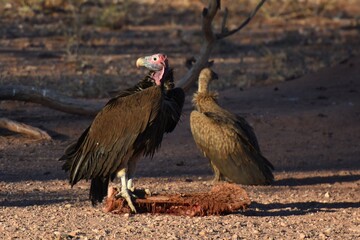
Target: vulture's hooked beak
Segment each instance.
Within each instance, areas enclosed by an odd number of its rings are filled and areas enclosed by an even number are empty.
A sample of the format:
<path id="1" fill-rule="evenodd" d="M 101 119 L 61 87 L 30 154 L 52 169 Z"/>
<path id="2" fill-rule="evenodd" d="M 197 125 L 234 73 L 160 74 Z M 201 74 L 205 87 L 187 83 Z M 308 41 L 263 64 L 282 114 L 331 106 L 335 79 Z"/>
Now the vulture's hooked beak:
<path id="1" fill-rule="evenodd" d="M 138 58 L 136 61 L 136 67 L 140 67 L 145 66 L 145 58 Z"/>

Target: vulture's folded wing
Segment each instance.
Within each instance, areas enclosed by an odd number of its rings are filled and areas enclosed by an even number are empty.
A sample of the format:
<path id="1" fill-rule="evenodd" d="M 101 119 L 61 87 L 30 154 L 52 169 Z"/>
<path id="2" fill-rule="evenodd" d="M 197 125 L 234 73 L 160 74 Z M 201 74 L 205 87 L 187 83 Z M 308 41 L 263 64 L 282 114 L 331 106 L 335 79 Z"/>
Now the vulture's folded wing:
<path id="1" fill-rule="evenodd" d="M 253 185 L 262 184 L 270 184 L 273 180 L 273 176 L 271 171 L 271 167 L 267 164 L 268 160 L 262 156 L 260 152 L 252 145 L 243 129 L 237 127 L 237 126 L 232 119 L 218 115 L 214 113 L 202 113 L 195 111 L 191 112 L 190 120 L 191 130 L 196 143 L 205 156 L 209 158 L 213 165 L 215 165 L 224 176 L 237 183 L 242 184 L 249 184 Z"/>
<path id="2" fill-rule="evenodd" d="M 243 117 L 236 115 L 231 113 L 226 110 L 222 110 L 227 114 L 223 116 L 221 116 L 215 113 L 209 112 L 205 112 L 204 114 L 211 119 L 216 122 L 220 125 L 226 126 L 230 129 L 237 133 L 239 138 L 240 138 L 242 143 L 247 143 L 247 145 L 251 146 L 250 150 L 251 149 L 261 155 L 261 151 L 259 146 L 258 141 L 253 129 Z M 269 161 L 265 158 L 263 158 L 265 165 L 269 167 L 270 169 L 274 170 L 274 168 L 270 161 Z"/>
<path id="3" fill-rule="evenodd" d="M 74 146 L 70 146 L 62 158 L 67 160 L 63 167 L 66 170 L 70 170 L 70 183 L 73 185 L 81 179 L 86 179 L 104 176 L 108 176 L 116 172 L 120 166 L 125 164 L 134 154 L 139 154 L 135 151 L 140 151 L 141 147 L 134 146 L 134 143 L 141 144 L 146 144 L 137 139 L 144 139 L 145 130 L 155 122 L 159 114 L 161 103 L 162 94 L 159 87 L 152 87 L 143 91 L 124 97 L 119 97 L 111 99 L 97 115 L 91 125 L 82 135 Z"/>
<path id="4" fill-rule="evenodd" d="M 164 107 L 164 111 L 163 113 L 166 120 L 165 126 L 165 130 L 167 133 L 172 132 L 175 128 L 180 119 L 182 110 L 184 104 L 185 98 L 185 94 L 182 88 L 175 88 L 174 89 L 168 90 L 165 96 Z"/>

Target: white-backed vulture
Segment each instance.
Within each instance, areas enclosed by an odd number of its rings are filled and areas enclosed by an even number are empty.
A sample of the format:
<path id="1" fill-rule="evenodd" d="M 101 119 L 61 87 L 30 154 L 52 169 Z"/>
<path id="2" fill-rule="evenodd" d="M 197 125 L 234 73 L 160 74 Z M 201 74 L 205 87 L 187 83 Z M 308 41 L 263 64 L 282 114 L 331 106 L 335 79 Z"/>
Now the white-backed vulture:
<path id="1" fill-rule="evenodd" d="M 256 136 L 251 126 L 247 123 L 245 119 L 230 112 L 220 107 L 217 102 L 217 94 L 209 91 L 209 82 L 218 76 L 208 68 L 204 68 L 200 74 L 198 84 L 198 90 L 193 97 L 193 103 L 195 110 L 191 112 L 190 121 L 191 131 L 197 146 L 205 156 L 209 159 L 215 174 L 215 181 L 226 180 L 240 184 L 251 185 L 260 185 L 273 183 L 274 178 L 272 172 L 273 166 L 261 153 Z"/>

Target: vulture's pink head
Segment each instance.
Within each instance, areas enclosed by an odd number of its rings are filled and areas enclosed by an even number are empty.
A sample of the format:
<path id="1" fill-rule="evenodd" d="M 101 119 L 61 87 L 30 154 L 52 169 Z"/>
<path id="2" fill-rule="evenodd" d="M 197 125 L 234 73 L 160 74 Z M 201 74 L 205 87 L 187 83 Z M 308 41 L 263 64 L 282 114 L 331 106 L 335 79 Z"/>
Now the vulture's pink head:
<path id="1" fill-rule="evenodd" d="M 152 70 L 151 76 L 154 80 L 156 84 L 157 85 L 161 85 L 161 81 L 163 76 L 165 72 L 168 68 L 168 63 L 167 56 L 163 54 L 159 53 L 153 55 L 140 58 L 137 59 L 136 64 L 137 68 L 142 66 L 148 68 L 151 72 Z"/>

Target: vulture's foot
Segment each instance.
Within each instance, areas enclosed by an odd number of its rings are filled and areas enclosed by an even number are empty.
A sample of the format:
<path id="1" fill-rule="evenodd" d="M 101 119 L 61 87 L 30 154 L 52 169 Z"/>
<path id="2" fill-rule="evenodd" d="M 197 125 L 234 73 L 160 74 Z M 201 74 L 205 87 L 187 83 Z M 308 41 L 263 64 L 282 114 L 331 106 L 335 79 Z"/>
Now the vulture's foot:
<path id="1" fill-rule="evenodd" d="M 151 189 L 146 188 L 144 191 L 145 191 L 145 194 L 149 195 L 147 196 L 152 196 L 152 194 L 150 190 Z"/>
<path id="2" fill-rule="evenodd" d="M 135 199 L 139 198 L 138 197 L 135 193 L 136 189 L 135 191 L 135 187 L 131 187 L 133 188 L 127 188 L 127 192 L 128 191 L 130 196 Z M 122 195 L 121 191 L 122 187 L 115 187 L 118 193 L 115 197 L 119 198 L 123 196 Z"/>
<path id="3" fill-rule="evenodd" d="M 135 198 L 133 197 L 137 198 L 136 195 L 132 194 L 128 189 L 123 189 L 114 197 L 118 198 L 122 197 L 123 198 L 126 200 L 130 208 L 132 213 L 137 213 L 136 209 L 132 201 L 132 197 Z"/>
<path id="4" fill-rule="evenodd" d="M 128 187 L 128 189 L 131 193 L 133 195 L 136 197 L 135 193 L 134 195 L 135 189 L 135 188 L 133 185 L 132 187 Z"/>
<path id="5" fill-rule="evenodd" d="M 211 182 L 211 184 L 217 184 L 218 183 L 222 181 L 220 179 L 215 177 Z"/>
<path id="6" fill-rule="evenodd" d="M 215 165 L 211 164 L 212 167 L 214 172 L 214 178 L 212 182 L 214 184 L 219 182 L 223 180 L 224 180 L 224 178 L 220 171 Z"/>
<path id="7" fill-rule="evenodd" d="M 212 179 L 212 184 L 216 184 L 223 181 L 226 181 L 225 177 L 224 177 L 221 175 L 216 176 L 216 174 L 213 180 Z"/>
<path id="8" fill-rule="evenodd" d="M 131 178 L 130 177 L 127 181 L 127 188 L 132 192 L 136 191 L 135 190 L 135 188 L 133 184 L 133 179 Z"/>

